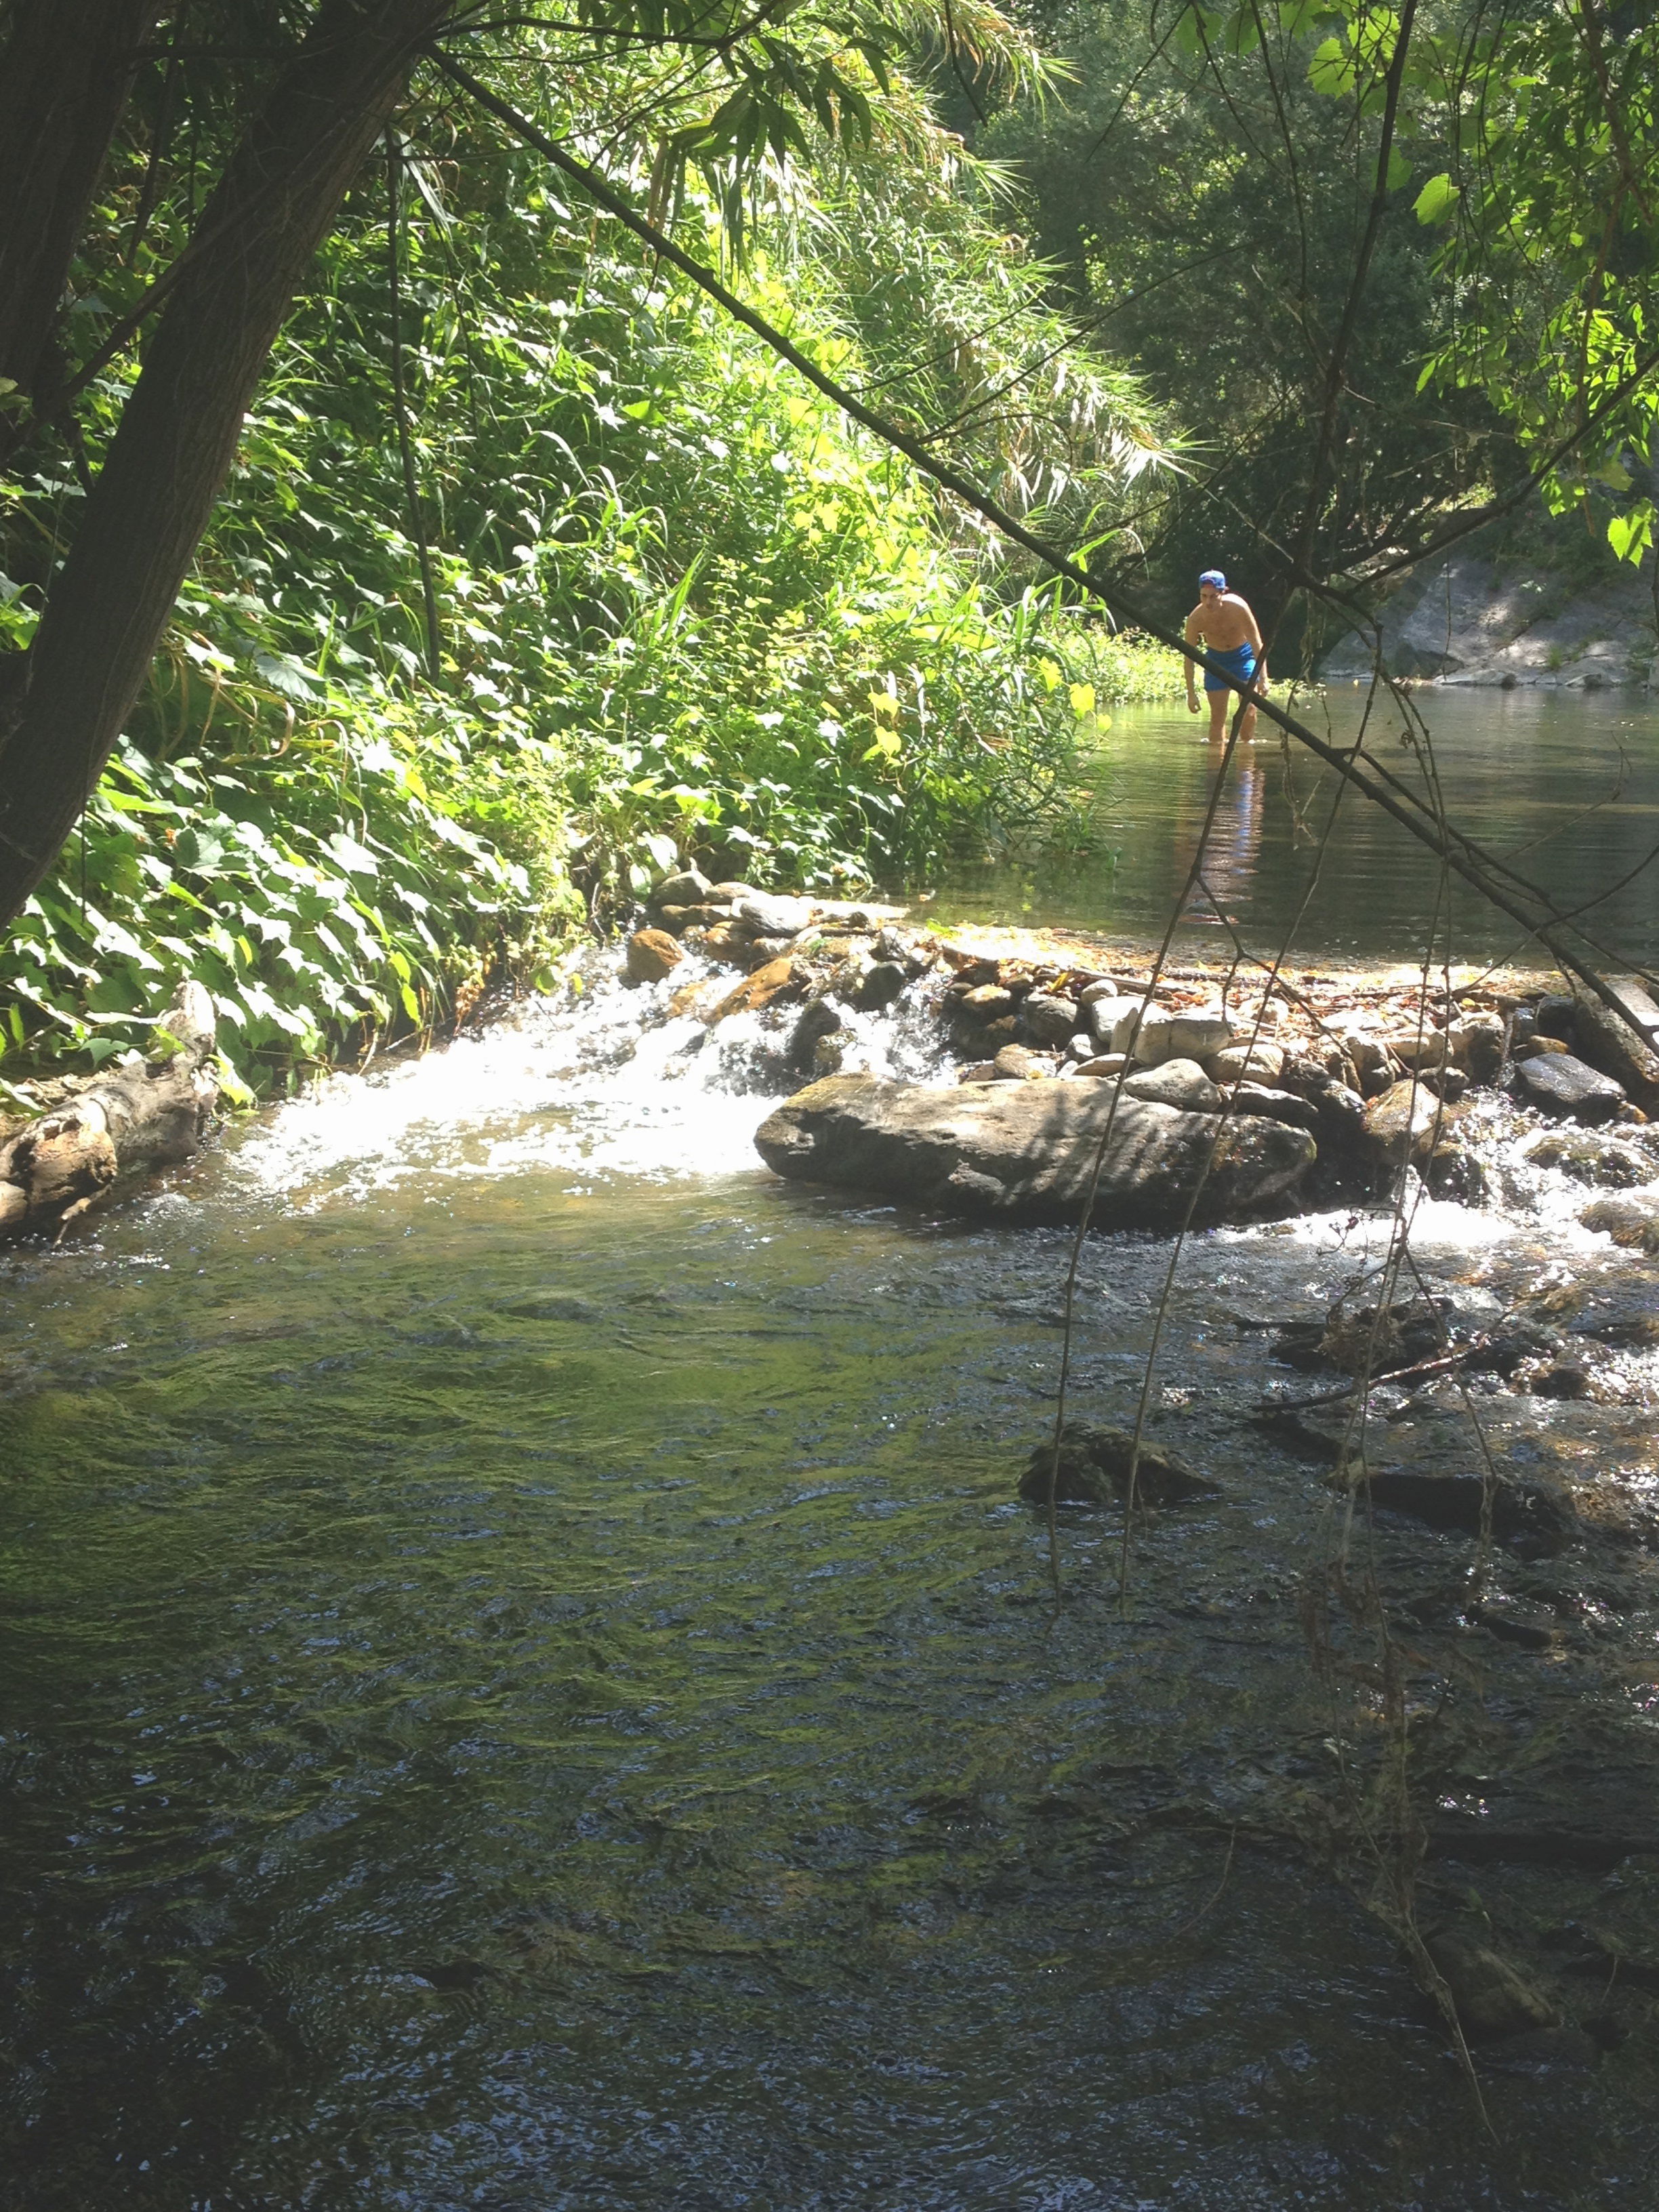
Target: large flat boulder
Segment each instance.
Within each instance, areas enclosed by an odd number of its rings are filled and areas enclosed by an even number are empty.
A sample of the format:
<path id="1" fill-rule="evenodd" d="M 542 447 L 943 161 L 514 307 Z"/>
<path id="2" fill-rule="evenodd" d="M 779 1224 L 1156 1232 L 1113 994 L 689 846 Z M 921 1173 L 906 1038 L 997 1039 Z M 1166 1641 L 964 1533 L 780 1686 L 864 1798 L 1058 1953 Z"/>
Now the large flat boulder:
<path id="1" fill-rule="evenodd" d="M 1038 1223 L 1075 1221 L 1080 1212 L 1116 1085 L 1049 1079 L 938 1088 L 846 1074 L 821 1080 L 788 1099 L 761 1126 L 755 1141 L 764 1161 L 780 1175 L 879 1193 L 952 1213 Z M 1317 1155 L 1308 1133 L 1264 1117 L 1200 1114 L 1125 1095 L 1118 1103 L 1091 1218 L 1103 1228 L 1175 1228 L 1183 1218 L 1213 1141 L 1219 1139 L 1194 1219 L 1203 1225 L 1251 1216 L 1285 1200 Z"/>

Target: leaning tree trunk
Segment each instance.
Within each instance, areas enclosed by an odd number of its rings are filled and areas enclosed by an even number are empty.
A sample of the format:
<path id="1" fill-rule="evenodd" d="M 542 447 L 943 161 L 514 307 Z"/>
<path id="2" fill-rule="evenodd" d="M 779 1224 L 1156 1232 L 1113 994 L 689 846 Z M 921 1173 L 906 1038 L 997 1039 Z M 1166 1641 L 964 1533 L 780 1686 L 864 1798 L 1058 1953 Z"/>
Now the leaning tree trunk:
<path id="1" fill-rule="evenodd" d="M 33 401 L 49 405 L 53 379 L 46 370 L 53 331 L 76 246 L 131 84 L 136 57 L 160 14 L 159 0 L 18 0 L 9 38 L 0 53 L 0 374 Z"/>
<path id="2" fill-rule="evenodd" d="M 109 1073 L 89 1079 L 70 1079 L 42 1115 L 30 1119 L 0 1117 L 0 1243 L 30 1235 L 61 1236 L 121 1183 L 156 1167 L 179 1164 L 195 1153 L 217 1097 L 217 1084 L 207 1065 L 215 1049 L 216 1022 L 211 997 L 199 983 L 185 981 L 159 1024 L 150 1058 L 135 1054 Z"/>
<path id="3" fill-rule="evenodd" d="M 245 414 L 300 279 L 352 180 L 391 115 L 416 48 L 452 13 L 455 0 L 323 0 L 308 35 L 209 198 L 100 472 L 82 509 L 72 551 L 58 577 L 0 739 L 0 927 L 13 919 L 53 862 L 88 800 L 133 704 L 234 455 Z"/>

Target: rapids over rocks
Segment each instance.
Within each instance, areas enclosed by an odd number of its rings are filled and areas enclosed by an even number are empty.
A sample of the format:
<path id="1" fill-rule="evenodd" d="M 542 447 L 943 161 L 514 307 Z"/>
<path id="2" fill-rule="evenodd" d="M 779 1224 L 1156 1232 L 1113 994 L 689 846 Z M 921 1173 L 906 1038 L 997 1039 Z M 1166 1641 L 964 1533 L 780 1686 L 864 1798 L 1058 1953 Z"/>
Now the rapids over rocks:
<path id="1" fill-rule="evenodd" d="M 877 915 L 831 1030 L 798 1035 L 809 1004 L 671 939 L 653 981 L 596 952 L 565 990 L 422 1060 L 320 1085 L 74 1246 L 0 1261 L 0 1462 L 5 1471 L 6 1968 L 13 1999 L 0 2203 L 20 2212 L 229 2207 L 963 2211 L 1650 2207 L 1659 2156 L 1659 1657 L 1655 1265 L 1634 1228 L 1659 1164 L 1640 1119 L 1592 1127 L 1440 1059 L 1463 1169 L 1356 1152 L 1346 1186 L 1306 1185 L 1302 1210 L 1192 1234 L 1174 1276 L 1146 1412 L 1150 1479 L 1126 1555 L 1118 1437 L 1133 1429 L 1172 1240 L 1145 1229 L 1092 1236 L 1079 1270 L 1056 1613 L 1045 1517 L 1017 1487 L 1053 1416 L 1069 1233 L 770 1173 L 754 1141 L 802 1083 L 889 1078 L 991 1099 L 1105 1092 L 1109 1078 L 1047 1071 L 1015 1083 L 966 1058 L 960 967 L 884 958 Z M 1558 1018 L 1531 988 L 1495 1016 L 1500 1060 Z M 1353 1037 L 1401 1036 L 1393 1002 L 1337 977 Z M 1471 2044 L 1490 2135 L 1426 1983 L 1435 1978 Z M 1344 1045 L 1363 1119 L 1397 1078 Z M 1412 1264 L 1381 1275 L 1402 1174 Z M 1177 984 L 1201 1014 L 1217 976 Z M 1267 1072 L 1224 1062 L 1215 1089 Z"/>

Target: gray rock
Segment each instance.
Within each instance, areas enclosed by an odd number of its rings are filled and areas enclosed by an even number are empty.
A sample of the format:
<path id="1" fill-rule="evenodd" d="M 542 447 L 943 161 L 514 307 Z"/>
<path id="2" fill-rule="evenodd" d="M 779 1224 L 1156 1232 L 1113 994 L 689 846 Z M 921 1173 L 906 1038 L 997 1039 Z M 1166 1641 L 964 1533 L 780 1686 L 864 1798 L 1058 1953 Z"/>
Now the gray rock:
<path id="1" fill-rule="evenodd" d="M 996 1019 L 1012 1012 L 1015 1003 L 1013 994 L 999 984 L 978 984 L 967 990 L 957 1002 L 961 1012 L 972 1018 L 982 1022 Z"/>
<path id="2" fill-rule="evenodd" d="M 1223 1018 L 1152 1008 L 1138 1022 L 1120 1024 L 1120 1034 L 1115 1034 L 1112 1050 L 1130 1050 L 1138 1064 L 1156 1066 L 1181 1057 L 1200 1062 L 1225 1048 L 1233 1037 L 1232 1026 Z"/>
<path id="3" fill-rule="evenodd" d="M 879 960 L 897 962 L 909 978 L 921 975 L 934 965 L 939 957 L 937 948 L 931 944 L 910 936 L 893 924 L 886 923 L 879 929 L 876 936 L 874 950 Z"/>
<path id="4" fill-rule="evenodd" d="M 1322 1151 L 1339 1154 L 1351 1152 L 1361 1146 L 1364 1135 L 1367 1105 L 1361 1093 L 1343 1084 L 1332 1083 L 1319 1091 L 1310 1100 L 1318 1116 L 1315 1132 Z"/>
<path id="5" fill-rule="evenodd" d="M 1277 1087 L 1283 1073 L 1286 1057 L 1284 1047 L 1262 1038 L 1251 1044 L 1247 1038 L 1210 1056 L 1203 1064 L 1206 1073 L 1218 1085 L 1244 1082 Z"/>
<path id="6" fill-rule="evenodd" d="M 1473 2039 L 1492 2039 L 1559 2025 L 1561 2016 L 1542 1994 L 1523 1981 L 1516 1971 L 1468 1929 L 1453 1923 L 1443 1923 L 1424 1930 L 1423 1945 L 1450 1996 L 1464 2034 Z"/>
<path id="7" fill-rule="evenodd" d="M 1263 1115 L 1310 1132 L 1318 1136 L 1322 1124 L 1318 1106 L 1296 1094 L 1253 1082 L 1238 1082 L 1233 1095 L 1235 1112 Z"/>
<path id="8" fill-rule="evenodd" d="M 1118 1052 L 1127 1048 L 1115 1042 L 1121 1026 L 1126 1038 L 1145 1007 L 1142 999 L 1106 992 L 1091 999 L 1085 992 L 1079 1000 L 1091 1035 L 1101 1048 Z"/>
<path id="9" fill-rule="evenodd" d="M 1581 986 L 1576 986 L 1575 1026 L 1580 1055 L 1601 1072 L 1616 1079 L 1638 1106 L 1650 1114 L 1659 1111 L 1659 1007 L 1638 980 L 1629 975 L 1607 978 L 1624 1010 L 1621 1019 Z"/>
<path id="10" fill-rule="evenodd" d="M 782 1104 L 757 1131 L 756 1145 L 769 1165 L 782 1176 L 877 1191 L 952 1213 L 1056 1224 L 1078 1218 L 1113 1104 L 1114 1085 L 1096 1082 L 1027 1081 L 936 1088 L 844 1075 L 812 1086 Z M 1215 1151 L 1194 1218 L 1204 1224 L 1247 1217 L 1287 1200 L 1317 1155 L 1307 1133 L 1260 1117 L 1199 1115 L 1143 1099 L 1118 1100 L 1092 1217 L 1101 1228 L 1173 1226 L 1182 1219 L 1214 1141 Z"/>
<path id="11" fill-rule="evenodd" d="M 751 887 L 745 883 L 729 880 L 711 885 L 707 896 L 710 902 L 719 902 L 731 906 L 739 900 L 750 895 Z"/>
<path id="12" fill-rule="evenodd" d="M 1452 1057 L 1452 1042 L 1445 1033 L 1426 1026 L 1419 1032 L 1414 1030 L 1392 1034 L 1384 1040 L 1386 1048 L 1407 1072 L 1414 1069 L 1420 1073 L 1443 1067 Z"/>
<path id="13" fill-rule="evenodd" d="M 1170 1060 L 1150 1070 L 1131 1075 L 1123 1085 L 1127 1096 L 1173 1106 L 1189 1112 L 1209 1113 L 1218 1111 L 1223 1103 L 1220 1091 L 1194 1060 L 1183 1058 Z"/>
<path id="14" fill-rule="evenodd" d="M 1019 1012 L 1022 1032 L 1030 1043 L 1040 1046 L 1060 1046 L 1066 1043 L 1078 1027 L 1079 1014 L 1078 1005 L 1071 1000 L 1033 991 L 1026 997 Z"/>
<path id="15" fill-rule="evenodd" d="M 1087 1007 L 1106 1000 L 1132 997 L 1135 995 L 1109 976 L 1093 978 L 1077 993 L 1079 1006 Z"/>
<path id="16" fill-rule="evenodd" d="M 1368 1099 L 1382 1096 L 1395 1080 L 1397 1071 L 1386 1048 L 1376 1036 L 1365 1031 L 1352 1030 L 1345 1034 L 1341 1042 L 1358 1076 L 1361 1092 Z"/>
<path id="17" fill-rule="evenodd" d="M 804 1072 L 810 1069 L 821 1073 L 834 1071 L 819 1066 L 815 1050 L 820 1040 L 837 1035 L 842 1026 L 841 1015 L 827 999 L 820 998 L 809 1002 L 798 1018 L 790 1036 L 787 1054 L 791 1065 Z"/>
<path id="18" fill-rule="evenodd" d="M 1368 1147 L 1378 1159 L 1396 1165 L 1427 1158 L 1436 1143 L 1449 1131 L 1453 1118 L 1451 1110 L 1423 1085 L 1401 1080 L 1370 1102 L 1364 1113 L 1363 1131 Z"/>
<path id="19" fill-rule="evenodd" d="M 1655 1163 L 1633 1145 L 1572 1127 L 1547 1130 L 1526 1146 L 1521 1157 L 1534 1164 L 1554 1170 L 1579 1183 L 1625 1189 L 1650 1182 L 1655 1176 Z"/>
<path id="20" fill-rule="evenodd" d="M 873 963 L 862 977 L 854 999 L 854 1004 L 861 1010 L 872 1011 L 889 1006 L 901 995 L 908 979 L 905 967 L 896 961 L 883 958 Z"/>
<path id="21" fill-rule="evenodd" d="M 1428 678 L 1449 684 L 1593 689 L 1641 680 L 1644 674 L 1639 642 L 1652 617 L 1647 576 L 1627 568 L 1578 592 L 1563 579 L 1495 563 L 1461 549 L 1443 560 L 1421 563 L 1381 610 L 1384 664 L 1395 676 Z M 1328 681 L 1369 675 L 1370 646 L 1352 636 L 1335 646 L 1320 672 Z"/>
<path id="22" fill-rule="evenodd" d="M 1007 1081 L 1026 1081 L 1051 1078 L 1055 1073 L 1054 1062 L 1049 1057 L 1020 1043 L 1011 1043 L 1002 1047 L 995 1055 L 993 1064 L 998 1079 Z"/>
<path id="23" fill-rule="evenodd" d="M 793 938 L 813 920 L 813 904 L 808 900 L 746 890 L 733 901 L 733 925 L 741 933 L 752 937 Z"/>
<path id="24" fill-rule="evenodd" d="M 1516 1080 L 1520 1095 L 1542 1112 L 1595 1126 L 1612 1119 L 1626 1100 L 1622 1087 L 1610 1077 L 1601 1074 L 1570 1054 L 1558 1054 L 1529 1058 L 1517 1065 Z"/>
<path id="25" fill-rule="evenodd" d="M 1110 1054 L 1098 1055 L 1079 1063 L 1076 1071 L 1079 1075 L 1091 1078 L 1115 1077 L 1129 1065 L 1127 1054 Z"/>
<path id="26" fill-rule="evenodd" d="M 649 903 L 655 908 L 666 905 L 700 906 L 707 903 L 714 893 L 714 888 L 702 873 L 693 867 L 670 875 L 658 884 L 650 896 Z"/>
<path id="27" fill-rule="evenodd" d="M 1477 1084 L 1492 1084 L 1498 1079 L 1504 1057 L 1505 1024 L 1496 1013 L 1482 1012 L 1468 1016 L 1454 1023 L 1449 1033 L 1455 1061 Z"/>
<path id="28" fill-rule="evenodd" d="M 1607 1198 L 1596 1200 L 1579 1213 L 1580 1224 L 1594 1231 L 1608 1235 L 1616 1245 L 1659 1255 L 1659 1202 L 1651 1198 L 1634 1196 L 1621 1199 Z"/>

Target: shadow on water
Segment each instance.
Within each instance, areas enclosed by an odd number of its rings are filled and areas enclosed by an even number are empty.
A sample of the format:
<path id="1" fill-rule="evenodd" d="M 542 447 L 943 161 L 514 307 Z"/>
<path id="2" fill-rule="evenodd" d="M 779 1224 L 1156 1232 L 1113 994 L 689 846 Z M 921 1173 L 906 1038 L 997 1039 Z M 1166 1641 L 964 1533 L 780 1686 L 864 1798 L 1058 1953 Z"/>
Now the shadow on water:
<path id="1" fill-rule="evenodd" d="M 1353 1759 L 1352 1703 L 1315 1679 L 1295 1602 L 1334 1510 L 1316 1471 L 1240 1419 L 1271 1375 L 1262 1314 L 1313 1315 L 1378 1247 L 1362 1220 L 1196 1237 L 1172 1308 L 1155 1425 L 1223 1486 L 1219 1499 L 1146 1523 L 1129 1607 L 1118 1603 L 1115 1518 L 1067 1519 L 1065 1610 L 1049 1607 L 1044 1530 L 1012 1490 L 1053 1398 L 1066 1231 L 972 1230 L 782 1186 L 754 1165 L 742 1054 L 681 1021 L 648 1033 L 605 992 L 368 1085 L 342 1082 L 247 1130 L 180 1189 L 106 1223 L 96 1246 L 0 1262 L 0 1700 L 9 2064 L 0 2200 L 10 2212 L 272 2212 L 864 2208 L 927 2212 L 1649 2208 L 1659 2139 L 1651 2035 L 1550 2039 L 1485 2068 L 1494 2142 L 1389 1936 L 1303 1844 Z M 1633 1668 L 1659 1622 L 1641 1560 L 1601 1593 L 1618 1636 L 1533 1651 L 1482 1638 L 1450 1701 L 1499 1784 L 1565 1733 L 1622 1755 L 1650 1721 Z M 1094 1241 L 1081 1277 L 1077 1403 L 1092 1417 L 1131 1414 L 1168 1246 L 1127 1236 Z M 1505 1872 L 1504 1911 L 1540 1929 L 1652 1924 L 1643 1860 Z M 1380 1571 L 1452 1584 L 1468 1541 L 1377 1524 Z M 1443 1212 L 1423 1263 L 1455 1285 L 1471 1272 Z M 1498 1877 L 1443 1863 L 1441 1894 Z M 869 1048 L 912 1064 L 902 1024 Z"/>

